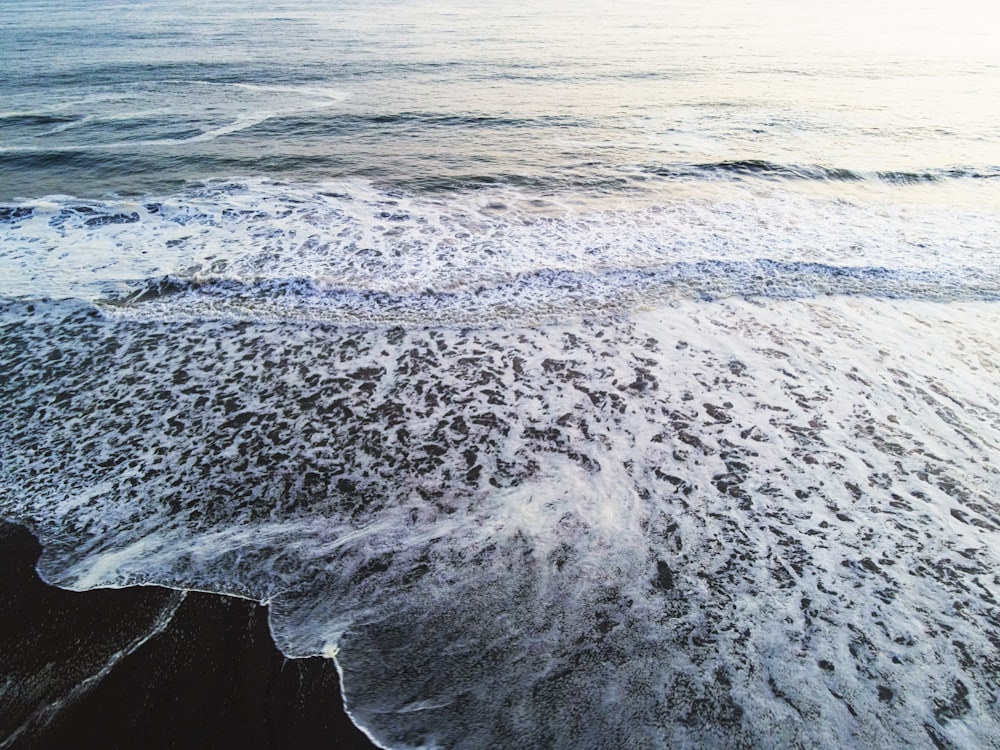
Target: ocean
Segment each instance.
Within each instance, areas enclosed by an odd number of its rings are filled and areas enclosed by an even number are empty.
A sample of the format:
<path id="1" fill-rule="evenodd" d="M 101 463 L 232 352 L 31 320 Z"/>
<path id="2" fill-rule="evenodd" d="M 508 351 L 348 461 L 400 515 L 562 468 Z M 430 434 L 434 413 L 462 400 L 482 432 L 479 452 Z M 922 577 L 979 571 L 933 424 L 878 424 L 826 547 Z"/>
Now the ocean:
<path id="1" fill-rule="evenodd" d="M 1000 748 L 1000 60 L 994 8 L 981 2 L 676 2 L 399 0 L 76 3 L 5 0 L 0 25 L 0 518 L 27 525 L 45 546 L 38 569 L 48 583 L 74 590 L 151 585 L 232 595 L 269 604 L 272 637 L 286 656 L 336 659 L 350 717 L 382 748 Z"/>

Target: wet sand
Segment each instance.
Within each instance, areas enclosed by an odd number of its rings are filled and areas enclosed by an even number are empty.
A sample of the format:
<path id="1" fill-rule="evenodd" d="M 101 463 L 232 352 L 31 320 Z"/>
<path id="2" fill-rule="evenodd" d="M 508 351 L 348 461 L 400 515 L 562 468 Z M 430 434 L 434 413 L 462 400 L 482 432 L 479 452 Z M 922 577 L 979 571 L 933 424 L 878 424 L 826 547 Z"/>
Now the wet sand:
<path id="1" fill-rule="evenodd" d="M 276 649 L 267 629 L 267 609 L 248 601 L 194 592 L 183 594 L 155 587 L 69 592 L 43 584 L 33 570 L 41 549 L 29 531 L 0 521 L 0 733 L 0 748 L 110 747 L 123 748 L 375 748 L 343 713 L 337 672 L 331 661 L 319 658 L 288 660 Z"/>

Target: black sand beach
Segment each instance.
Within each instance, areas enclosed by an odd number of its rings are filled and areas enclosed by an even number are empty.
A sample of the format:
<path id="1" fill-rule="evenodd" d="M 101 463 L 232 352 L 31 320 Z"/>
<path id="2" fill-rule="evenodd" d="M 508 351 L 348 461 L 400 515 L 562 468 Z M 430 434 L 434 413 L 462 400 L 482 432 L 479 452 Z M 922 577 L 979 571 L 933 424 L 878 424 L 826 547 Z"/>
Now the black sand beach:
<path id="1" fill-rule="evenodd" d="M 43 584 L 33 570 L 41 549 L 28 530 L 0 522 L 0 740 L 0 748 L 106 747 L 111 748 L 374 748 L 343 712 L 334 663 L 319 658 L 288 660 L 274 646 L 267 627 L 265 608 L 248 601 L 194 592 L 183 594 L 155 587 L 73 593 Z"/>

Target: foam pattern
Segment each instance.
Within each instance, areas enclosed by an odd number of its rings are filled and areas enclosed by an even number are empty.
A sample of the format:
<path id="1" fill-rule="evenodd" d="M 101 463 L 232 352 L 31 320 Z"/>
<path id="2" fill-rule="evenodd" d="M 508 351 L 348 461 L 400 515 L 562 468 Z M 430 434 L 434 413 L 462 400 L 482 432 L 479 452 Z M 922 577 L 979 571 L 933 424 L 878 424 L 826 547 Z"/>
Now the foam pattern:
<path id="1" fill-rule="evenodd" d="M 999 311 L 993 303 L 837 296 L 831 298 L 676 300 L 641 311 L 573 316 L 546 325 L 350 326 L 322 322 L 121 317 L 80 301 L 7 300 L 0 314 L 0 514 L 29 523 L 46 545 L 39 569 L 53 583 L 78 589 L 151 583 L 235 594 L 270 603 L 274 638 L 286 654 L 335 656 L 342 671 L 346 705 L 357 723 L 384 747 L 726 747 L 997 747 L 998 609 L 1000 396 L 997 392 Z"/>
<path id="2" fill-rule="evenodd" d="M 640 194 L 594 194 L 501 187 L 420 194 L 358 182 L 287 185 L 262 180 L 211 184 L 159 199 L 84 201 L 58 196 L 1 209 L 0 257 L 6 268 L 0 293 L 22 298 L 69 297 L 102 302 L 120 316 L 153 319 L 195 318 L 325 321 L 354 325 L 524 325 L 558 321 L 564 317 L 655 306 L 679 299 L 719 299 L 733 296 L 783 298 L 838 294 L 934 300 L 995 300 L 1000 292 L 995 211 L 970 202 L 930 206 L 915 199 L 911 187 L 873 195 L 863 186 L 827 194 L 811 185 L 723 182 L 700 185 L 695 195 L 683 185 L 663 178 Z"/>

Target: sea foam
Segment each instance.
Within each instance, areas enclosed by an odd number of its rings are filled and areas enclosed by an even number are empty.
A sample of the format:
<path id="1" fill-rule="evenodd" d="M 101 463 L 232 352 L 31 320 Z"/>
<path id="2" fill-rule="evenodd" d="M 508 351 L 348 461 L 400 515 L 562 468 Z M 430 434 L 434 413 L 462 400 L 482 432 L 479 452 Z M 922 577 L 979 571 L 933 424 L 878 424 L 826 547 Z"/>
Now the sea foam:
<path id="1" fill-rule="evenodd" d="M 123 318 L 79 302 L 8 302 L 3 312 L 3 515 L 29 523 L 46 545 L 39 568 L 48 581 L 72 588 L 148 583 L 237 594 L 270 603 L 274 639 L 288 655 L 337 654 L 350 714 L 384 747 L 870 746 L 990 743 L 997 734 L 991 681 L 996 668 L 997 464 L 1000 459 L 1000 404 L 995 394 L 997 313 L 992 303 L 837 298 L 684 301 L 632 314 L 588 315 L 540 326 L 346 326 L 315 322 Z"/>

